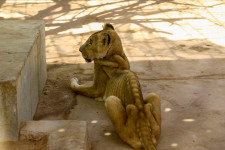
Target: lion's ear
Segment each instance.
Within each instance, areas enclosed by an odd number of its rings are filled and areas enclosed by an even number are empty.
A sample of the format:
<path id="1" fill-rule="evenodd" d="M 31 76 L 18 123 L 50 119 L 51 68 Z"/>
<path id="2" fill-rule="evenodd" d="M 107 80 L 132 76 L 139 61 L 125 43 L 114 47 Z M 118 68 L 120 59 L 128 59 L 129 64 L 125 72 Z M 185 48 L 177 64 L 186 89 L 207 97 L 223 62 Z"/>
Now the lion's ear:
<path id="1" fill-rule="evenodd" d="M 114 27 L 109 23 L 105 23 L 103 26 L 103 30 L 114 30 Z"/>
<path id="2" fill-rule="evenodd" d="M 110 39 L 111 41 L 110 35 L 108 33 L 104 33 L 103 35 L 102 42 L 103 45 L 109 45 L 110 43 Z"/>

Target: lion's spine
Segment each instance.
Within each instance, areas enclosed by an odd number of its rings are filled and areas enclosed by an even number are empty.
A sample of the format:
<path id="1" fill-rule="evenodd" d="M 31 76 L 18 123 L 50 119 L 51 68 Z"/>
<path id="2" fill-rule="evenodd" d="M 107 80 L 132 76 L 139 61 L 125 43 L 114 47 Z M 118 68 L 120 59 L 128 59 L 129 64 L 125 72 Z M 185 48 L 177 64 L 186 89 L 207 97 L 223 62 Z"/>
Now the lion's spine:
<path id="1" fill-rule="evenodd" d="M 129 84 L 127 85 L 131 86 L 127 88 L 132 90 L 132 92 L 131 92 L 134 98 L 135 105 L 139 110 L 143 110 L 143 103 L 142 105 L 143 98 L 141 93 L 139 84 L 136 76 L 133 72 L 129 71 L 128 73 L 127 71 L 127 81 Z"/>

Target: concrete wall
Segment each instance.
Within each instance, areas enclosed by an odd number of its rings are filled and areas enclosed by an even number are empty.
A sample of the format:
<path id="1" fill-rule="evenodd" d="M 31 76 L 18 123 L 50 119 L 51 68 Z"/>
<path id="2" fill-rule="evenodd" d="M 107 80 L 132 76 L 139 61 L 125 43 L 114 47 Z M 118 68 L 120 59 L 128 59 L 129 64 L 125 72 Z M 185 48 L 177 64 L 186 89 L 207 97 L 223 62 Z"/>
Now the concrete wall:
<path id="1" fill-rule="evenodd" d="M 21 21 L 23 20 L 12 21 L 0 21 L 0 27 L 2 24 L 4 30 L 2 34 L 6 34 L 5 38 L 1 37 L 0 48 L 0 66 L 4 63 L 4 67 L 0 67 L 0 137 L 0 141 L 14 140 L 18 140 L 18 132 L 20 125 L 21 121 L 25 121 L 32 120 L 34 115 L 39 98 L 47 77 L 46 67 L 45 46 L 45 38 L 44 25 L 43 21 Z M 18 55 L 21 55 L 20 59 L 16 59 Z M 3 44 L 3 42 L 8 43 L 8 46 Z M 8 57 L 12 60 L 8 62 L 9 59 L 4 59 Z M 13 29 L 15 33 L 11 33 Z M 16 50 L 15 47 L 19 47 Z"/>
<path id="2" fill-rule="evenodd" d="M 16 90 L 16 86 L 15 82 L 12 81 L 12 82 L 1 83 L 0 86 L 0 141 L 7 140 L 16 140 L 17 138 L 18 128 L 17 111 L 17 107 L 16 94 L 17 94 Z"/>

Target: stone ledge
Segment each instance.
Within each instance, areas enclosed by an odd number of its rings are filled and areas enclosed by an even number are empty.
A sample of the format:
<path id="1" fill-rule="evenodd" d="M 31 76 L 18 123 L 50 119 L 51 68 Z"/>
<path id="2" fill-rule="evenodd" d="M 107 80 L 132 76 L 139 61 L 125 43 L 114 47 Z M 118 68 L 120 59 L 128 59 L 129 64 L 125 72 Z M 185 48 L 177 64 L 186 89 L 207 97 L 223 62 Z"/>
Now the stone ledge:
<path id="1" fill-rule="evenodd" d="M 40 95 L 45 83 L 47 76 L 46 68 L 45 45 L 45 39 L 44 22 L 35 20 L 30 21 L 18 20 L 1 20 L 0 23 L 0 66 L 0 127 L 0 141 L 18 140 L 18 130 L 21 121 L 25 121 L 32 120 L 34 114 L 36 110 L 37 103 L 39 99 Z"/>
<path id="2" fill-rule="evenodd" d="M 140 78 L 138 79 L 143 80 L 171 80 L 197 78 L 216 78 L 219 76 L 223 76 L 225 73 L 225 66 L 220 64 L 225 64 L 225 58 L 207 58 L 191 59 L 169 60 L 153 60 L 150 58 L 141 59 L 139 58 L 133 58 L 130 62 L 131 66 L 131 70 L 135 72 Z"/>
<path id="3" fill-rule="evenodd" d="M 87 125 L 86 121 L 66 120 L 47 120 L 43 121 L 31 121 L 25 122 L 23 126 L 20 131 L 20 140 L 23 141 L 34 141 L 32 140 L 38 141 L 47 136 L 48 137 L 47 148 L 49 150 L 87 150 L 88 148 L 87 143 L 88 145 L 87 138 Z"/>

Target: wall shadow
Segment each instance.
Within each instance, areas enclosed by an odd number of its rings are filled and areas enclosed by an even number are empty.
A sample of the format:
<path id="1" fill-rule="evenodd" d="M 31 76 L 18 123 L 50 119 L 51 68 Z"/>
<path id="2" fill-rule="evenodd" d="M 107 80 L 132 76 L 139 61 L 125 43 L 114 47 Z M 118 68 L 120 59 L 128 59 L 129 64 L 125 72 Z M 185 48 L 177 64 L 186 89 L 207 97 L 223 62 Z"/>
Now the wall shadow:
<path id="1" fill-rule="evenodd" d="M 1 9 L 2 5 L 7 1 L 5 0 L 1 0 L 0 3 L 0 7 Z"/>
<path id="2" fill-rule="evenodd" d="M 89 9 L 94 9 L 92 12 L 102 7 L 106 7 L 112 5 L 127 2 L 123 0 L 115 2 L 110 2 L 102 4 L 90 5 L 87 4 L 88 0 L 86 3 L 75 3 L 81 7 L 75 8 L 70 8 L 73 1 L 69 0 L 52 0 L 55 4 L 48 7 L 42 10 L 39 10 L 37 14 L 30 16 L 32 15 L 20 12 L 25 15 L 24 19 L 31 20 L 35 20 L 44 19 L 46 23 L 46 27 L 56 27 L 46 32 L 46 35 L 55 35 L 60 32 L 70 29 L 80 28 L 84 25 L 94 22 L 109 22 L 115 25 L 122 25 L 132 23 L 142 27 L 150 32 L 160 32 L 168 34 L 172 34 L 164 31 L 159 31 L 149 26 L 145 26 L 141 23 L 162 22 L 167 22 L 174 25 L 177 21 L 181 21 L 184 19 L 203 19 L 203 16 L 196 17 L 174 18 L 167 19 L 163 18 L 141 19 L 134 19 L 133 17 L 138 15 L 145 16 L 154 15 L 167 12 L 176 11 L 178 12 L 187 10 L 191 11 L 192 9 L 205 8 L 205 7 L 209 8 L 215 5 L 208 6 L 204 6 L 199 4 L 192 4 L 184 2 L 177 2 L 173 0 L 154 0 L 150 1 L 144 0 L 139 0 L 134 3 L 125 6 L 121 6 L 117 8 L 106 9 L 103 11 L 92 14 L 90 13 L 81 17 L 75 17 L 85 11 Z M 73 11 L 80 11 L 80 13 L 69 19 L 64 23 L 51 23 L 56 18 L 52 17 L 50 19 L 45 19 L 45 17 L 52 16 L 58 14 L 57 18 L 64 16 Z M 164 4 L 172 5 L 170 4 L 176 5 L 180 5 L 186 8 L 172 8 L 156 10 L 145 12 L 144 9 L 147 9 L 148 6 L 157 7 L 157 5 Z M 32 3 L 28 1 L 23 4 L 14 2 L 12 6 L 19 6 L 21 5 L 25 7 Z M 27 9 L 26 12 L 30 12 Z M 15 13 L 16 11 L 11 10 Z M 116 17 L 118 19 L 113 19 Z"/>

